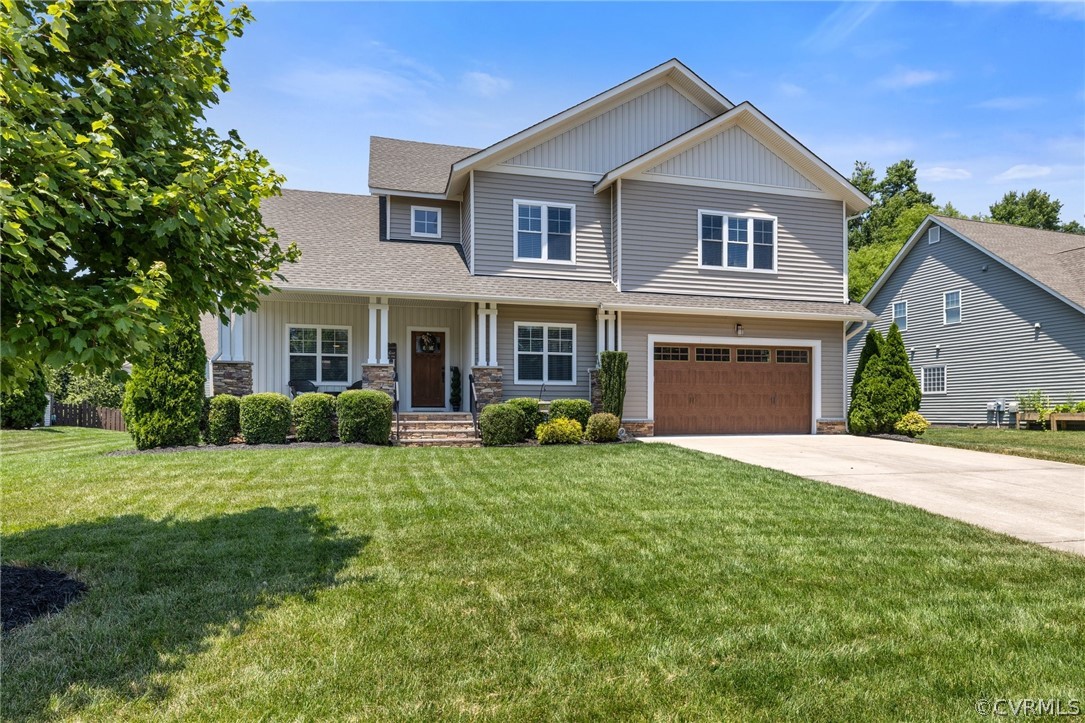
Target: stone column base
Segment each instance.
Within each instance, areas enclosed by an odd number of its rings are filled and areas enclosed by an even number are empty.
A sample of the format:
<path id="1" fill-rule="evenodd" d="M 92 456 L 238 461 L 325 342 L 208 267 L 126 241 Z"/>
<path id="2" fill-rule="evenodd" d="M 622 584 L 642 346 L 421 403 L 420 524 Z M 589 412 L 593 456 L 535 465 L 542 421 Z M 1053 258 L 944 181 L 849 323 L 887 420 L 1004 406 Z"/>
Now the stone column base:
<path id="1" fill-rule="evenodd" d="M 362 374 L 363 388 L 384 392 L 390 396 L 394 397 L 395 387 L 395 369 L 394 365 L 388 364 L 365 364 L 361 366 Z"/>
<path id="2" fill-rule="evenodd" d="M 816 425 L 817 435 L 830 434 L 847 434 L 846 421 L 842 419 L 818 419 Z"/>
<path id="3" fill-rule="evenodd" d="M 477 395 L 478 409 L 480 410 L 490 403 L 500 403 L 503 399 L 503 369 L 499 367 L 476 367 L 471 368 Z"/>
<path id="4" fill-rule="evenodd" d="M 253 391 L 252 368 L 252 363 L 245 361 L 226 361 L 216 360 L 211 363 L 211 395 L 228 394 L 238 396 L 251 395 Z"/>
<path id="5" fill-rule="evenodd" d="M 654 421 L 623 421 L 622 426 L 628 434 L 637 437 L 654 436 Z"/>
<path id="6" fill-rule="evenodd" d="M 599 380 L 600 369 L 594 368 L 589 370 L 590 398 L 593 413 L 598 413 L 603 411 L 602 396 L 601 386 Z"/>

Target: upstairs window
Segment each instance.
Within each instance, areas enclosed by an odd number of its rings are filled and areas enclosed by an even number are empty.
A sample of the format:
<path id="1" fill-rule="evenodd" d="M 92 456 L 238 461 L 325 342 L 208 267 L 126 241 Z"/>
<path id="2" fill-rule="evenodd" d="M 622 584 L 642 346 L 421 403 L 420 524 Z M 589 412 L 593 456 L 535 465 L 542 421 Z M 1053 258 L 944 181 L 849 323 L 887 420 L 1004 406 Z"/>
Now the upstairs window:
<path id="1" fill-rule="evenodd" d="M 776 271 L 776 219 L 772 217 L 736 214 L 700 210 L 699 215 L 700 234 L 699 241 L 700 267 L 719 268 L 753 271 Z"/>
<path id="2" fill-rule="evenodd" d="M 961 320 L 961 290 L 949 292 L 944 293 L 944 325 L 960 324 Z"/>
<path id="3" fill-rule="evenodd" d="M 515 382 L 518 383 L 575 384 L 575 325 L 516 323 L 515 326 L 516 335 Z"/>
<path id="4" fill-rule="evenodd" d="M 569 264 L 575 263 L 575 205 L 526 201 L 514 201 L 514 211 L 516 235 L 515 242 L 515 261 L 560 263 Z"/>
<path id="5" fill-rule="evenodd" d="M 907 328 L 907 301 L 893 302 L 893 323 L 897 324 L 900 331 L 905 331 Z"/>
<path id="6" fill-rule="evenodd" d="M 411 237 L 436 238 L 441 238 L 441 209 L 428 207 L 412 206 L 411 211 L 412 224 L 411 229 Z"/>

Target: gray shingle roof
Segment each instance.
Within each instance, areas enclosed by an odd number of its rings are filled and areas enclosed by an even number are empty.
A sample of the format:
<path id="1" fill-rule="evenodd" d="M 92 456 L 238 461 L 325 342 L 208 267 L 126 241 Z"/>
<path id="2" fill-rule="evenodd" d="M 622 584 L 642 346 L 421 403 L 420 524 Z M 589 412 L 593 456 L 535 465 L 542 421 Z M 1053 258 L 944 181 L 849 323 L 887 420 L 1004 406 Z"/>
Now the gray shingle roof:
<path id="1" fill-rule="evenodd" d="M 428 242 L 380 241 L 379 236 L 379 202 L 377 197 L 290 190 L 283 190 L 283 196 L 266 200 L 262 209 L 266 224 L 277 229 L 281 243 L 295 242 L 303 252 L 300 261 L 281 270 L 287 281 L 277 284 L 282 290 L 309 291 L 333 291 L 380 296 L 415 296 L 419 298 L 467 299 L 506 302 L 543 302 L 632 308 L 651 307 L 662 310 L 713 310 L 765 315 L 807 316 L 845 320 L 874 320 L 874 315 L 858 304 L 715 297 L 694 295 L 620 292 L 610 283 L 492 276 L 471 276 L 459 245 Z"/>
<path id="2" fill-rule="evenodd" d="M 444 193 L 452 164 L 476 152 L 475 148 L 418 142 L 373 136 L 370 140 L 369 175 L 369 188 L 425 193 Z"/>
<path id="3" fill-rule="evenodd" d="M 1085 236 L 990 222 L 983 222 L 939 216 L 934 216 L 939 222 L 964 236 L 1030 277 L 1080 306 L 1085 307 Z"/>

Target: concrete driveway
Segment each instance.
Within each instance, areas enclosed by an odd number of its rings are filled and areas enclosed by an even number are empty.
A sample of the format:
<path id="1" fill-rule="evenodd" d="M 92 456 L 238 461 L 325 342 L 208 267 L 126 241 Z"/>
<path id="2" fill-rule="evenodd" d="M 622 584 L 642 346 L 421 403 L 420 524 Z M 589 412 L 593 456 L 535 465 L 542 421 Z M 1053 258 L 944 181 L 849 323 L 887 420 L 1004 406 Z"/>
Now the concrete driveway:
<path id="1" fill-rule="evenodd" d="M 1056 549 L 1085 555 L 1085 467 L 997 454 L 842 435 L 806 436 L 702 436 L 643 438 L 645 442 L 666 443 L 711 453 L 860 491 L 910 505 Z"/>

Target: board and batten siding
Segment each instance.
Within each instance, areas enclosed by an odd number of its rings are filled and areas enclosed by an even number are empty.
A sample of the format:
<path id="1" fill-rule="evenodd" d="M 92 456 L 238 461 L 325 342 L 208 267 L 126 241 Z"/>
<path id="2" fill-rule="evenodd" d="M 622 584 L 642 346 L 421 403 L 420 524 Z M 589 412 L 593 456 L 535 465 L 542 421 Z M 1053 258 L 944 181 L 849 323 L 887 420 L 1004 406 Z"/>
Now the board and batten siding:
<path id="1" fill-rule="evenodd" d="M 627 389 L 623 417 L 630 420 L 647 420 L 649 391 L 648 368 L 654 361 L 648 350 L 648 335 L 667 335 L 695 337 L 735 337 L 735 323 L 743 324 L 743 341 L 733 343 L 732 347 L 758 347 L 758 338 L 819 340 L 821 344 L 821 419 L 844 419 L 844 347 L 843 326 L 841 322 L 722 317 L 705 315 L 655 314 L 624 312 L 622 316 L 622 350 L 628 353 Z"/>
<path id="2" fill-rule="evenodd" d="M 475 172 L 475 235 L 473 246 L 476 274 L 601 281 L 610 281 L 610 204 L 608 194 L 594 194 L 591 182 L 526 175 L 489 172 Z M 575 204 L 575 265 L 514 261 L 514 200 Z"/>
<path id="3" fill-rule="evenodd" d="M 573 398 L 590 399 L 590 387 L 588 370 L 596 367 L 596 309 L 579 307 L 498 305 L 498 363 L 503 369 L 503 395 L 505 399 L 527 397 L 540 398 L 541 385 L 537 383 L 516 385 L 515 380 L 515 326 L 516 322 L 559 324 L 576 324 L 575 385 L 547 385 L 542 392 L 542 399 Z"/>
<path id="4" fill-rule="evenodd" d="M 1017 394 L 1040 388 L 1057 402 L 1085 400 L 1085 315 L 942 227 L 939 243 L 929 245 L 924 234 L 867 306 L 879 318 L 871 325 L 885 335 L 892 323 L 892 304 L 897 301 L 908 302 L 907 329 L 901 332 L 914 369 L 921 382 L 922 366 L 945 365 L 947 394 L 923 396 L 919 413 L 935 423 L 994 423 L 986 408 L 988 402 L 1015 400 Z M 943 293 L 961 290 L 961 323 L 943 325 Z M 858 360 L 867 330 L 849 341 L 849 380 Z"/>
<path id="5" fill-rule="evenodd" d="M 843 301 L 846 295 L 843 203 L 837 200 L 636 180 L 623 180 L 621 192 L 621 290 L 819 301 Z M 699 209 L 738 213 L 757 212 L 777 217 L 777 271 L 772 273 L 699 268 Z"/>
<path id="6" fill-rule="evenodd" d="M 502 165 L 569 170 L 603 174 L 708 120 L 710 116 L 668 83 L 664 83 L 514 157 L 504 161 Z"/>
<path id="7" fill-rule="evenodd" d="M 390 213 L 390 239 L 425 242 L 461 243 L 460 202 L 429 199 L 416 199 L 401 197 L 391 197 L 389 205 Z M 441 209 L 441 238 L 411 237 L 411 206 L 417 206 Z"/>

